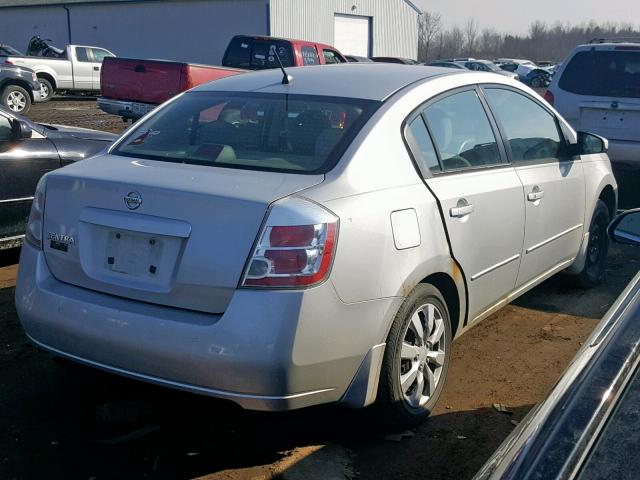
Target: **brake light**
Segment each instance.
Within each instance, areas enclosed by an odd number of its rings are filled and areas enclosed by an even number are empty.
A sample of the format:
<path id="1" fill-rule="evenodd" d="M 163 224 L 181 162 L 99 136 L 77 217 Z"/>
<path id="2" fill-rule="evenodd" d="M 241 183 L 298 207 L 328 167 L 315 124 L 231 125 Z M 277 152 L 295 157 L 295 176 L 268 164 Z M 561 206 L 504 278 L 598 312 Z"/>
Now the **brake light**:
<path id="1" fill-rule="evenodd" d="M 293 199 L 274 206 L 267 222 L 260 234 L 259 240 L 250 258 L 243 277 L 242 287 L 306 287 L 316 285 L 326 280 L 330 271 L 335 251 L 338 226 L 338 219 L 320 206 L 298 199 Z M 296 225 L 286 225 L 292 222 L 301 223 Z"/>
<path id="2" fill-rule="evenodd" d="M 45 177 L 42 177 L 37 186 L 27 224 L 25 237 L 26 241 L 36 248 L 41 249 L 42 247 L 42 232 L 45 198 L 45 188 L 46 182 Z"/>
<path id="3" fill-rule="evenodd" d="M 552 106 L 554 105 L 554 101 L 555 99 L 553 94 L 551 91 L 547 90 L 544 95 L 544 99 Z"/>
<path id="4" fill-rule="evenodd" d="M 14 64 L 11 60 L 7 59 L 3 62 L 6 64 L 10 65 L 14 65 Z"/>

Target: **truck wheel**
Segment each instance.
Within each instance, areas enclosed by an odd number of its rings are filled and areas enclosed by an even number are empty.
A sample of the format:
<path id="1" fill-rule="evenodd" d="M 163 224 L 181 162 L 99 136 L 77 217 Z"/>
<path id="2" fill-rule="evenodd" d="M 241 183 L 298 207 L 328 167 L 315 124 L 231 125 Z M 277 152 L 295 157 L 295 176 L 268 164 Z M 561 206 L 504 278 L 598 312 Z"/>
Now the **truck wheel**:
<path id="1" fill-rule="evenodd" d="M 589 230 L 589 241 L 587 247 L 585 265 L 580 273 L 573 275 L 569 275 L 565 278 L 569 284 L 582 288 L 591 288 L 598 285 L 602 282 L 604 276 L 609 244 L 607 233 L 607 227 L 610 222 L 609 210 L 606 205 L 602 200 L 598 200 L 593 214 Z"/>
<path id="2" fill-rule="evenodd" d="M 50 101 L 53 95 L 54 91 L 51 83 L 45 78 L 38 77 L 38 81 L 41 86 L 41 101 L 44 102 Z"/>
<path id="3" fill-rule="evenodd" d="M 446 377 L 450 362 L 452 339 L 450 317 L 445 301 L 438 289 L 429 284 L 419 284 L 408 296 L 398 311 L 387 340 L 380 378 L 376 408 L 383 423 L 392 428 L 404 428 L 416 426 L 427 418 L 440 396 Z"/>
<path id="4" fill-rule="evenodd" d="M 14 113 L 22 114 L 26 114 L 29 110 L 31 106 L 31 99 L 28 92 L 23 88 L 17 85 L 8 85 L 3 91 L 0 100 L 3 105 Z"/>

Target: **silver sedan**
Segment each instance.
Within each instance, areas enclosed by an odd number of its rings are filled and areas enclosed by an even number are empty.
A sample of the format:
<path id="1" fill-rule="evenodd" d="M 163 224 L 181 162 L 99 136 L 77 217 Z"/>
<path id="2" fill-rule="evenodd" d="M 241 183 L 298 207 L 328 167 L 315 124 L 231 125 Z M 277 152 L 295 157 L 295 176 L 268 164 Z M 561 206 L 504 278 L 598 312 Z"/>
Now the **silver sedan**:
<path id="1" fill-rule="evenodd" d="M 552 275 L 564 271 L 571 282 L 592 287 L 602 279 L 608 244 L 605 229 L 616 209 L 617 187 L 611 171 L 604 138 L 576 132 L 532 90 L 502 75 L 382 64 L 363 64 L 293 69 L 289 81 L 277 70 L 219 80 L 176 97 L 141 120 L 101 156 L 49 173 L 40 183 L 31 212 L 16 290 L 16 305 L 26 333 L 38 345 L 56 355 L 133 378 L 234 401 L 249 409 L 282 410 L 335 401 L 356 408 L 377 403 L 383 420 L 402 425 L 416 424 L 428 415 L 443 390 L 454 337 Z"/>

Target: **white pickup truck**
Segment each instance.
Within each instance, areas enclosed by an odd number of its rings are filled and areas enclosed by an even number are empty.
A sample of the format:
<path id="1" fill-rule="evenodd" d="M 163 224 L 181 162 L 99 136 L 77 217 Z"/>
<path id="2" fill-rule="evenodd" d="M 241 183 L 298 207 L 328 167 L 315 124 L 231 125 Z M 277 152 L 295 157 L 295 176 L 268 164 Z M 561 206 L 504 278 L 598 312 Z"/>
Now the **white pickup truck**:
<path id="1" fill-rule="evenodd" d="M 57 57 L 23 56 L 4 56 L 0 52 L 0 61 L 15 65 L 29 68 L 35 71 L 41 86 L 42 101 L 46 101 L 57 91 L 100 92 L 100 74 L 102 62 L 105 57 L 111 57 L 116 55 L 105 49 L 91 46 L 69 45 Z"/>

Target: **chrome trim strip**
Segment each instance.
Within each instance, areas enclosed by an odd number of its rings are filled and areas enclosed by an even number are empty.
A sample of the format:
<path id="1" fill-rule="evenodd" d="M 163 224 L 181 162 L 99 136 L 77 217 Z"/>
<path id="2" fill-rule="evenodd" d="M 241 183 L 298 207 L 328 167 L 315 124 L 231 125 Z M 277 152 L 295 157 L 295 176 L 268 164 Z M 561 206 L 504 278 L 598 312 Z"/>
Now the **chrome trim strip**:
<path id="1" fill-rule="evenodd" d="M 579 224 L 564 231 L 540 243 L 530 247 L 526 251 L 526 255 L 566 235 L 582 227 L 584 224 Z"/>
<path id="2" fill-rule="evenodd" d="M 25 197 L 21 198 L 11 199 L 0 200 L 0 204 L 5 203 L 17 202 L 26 201 L 31 201 L 35 198 L 32 196 L 30 197 Z"/>
<path id="3" fill-rule="evenodd" d="M 486 269 L 479 272 L 471 277 L 471 282 L 487 274 L 520 258 L 520 254 L 516 254 Z"/>

